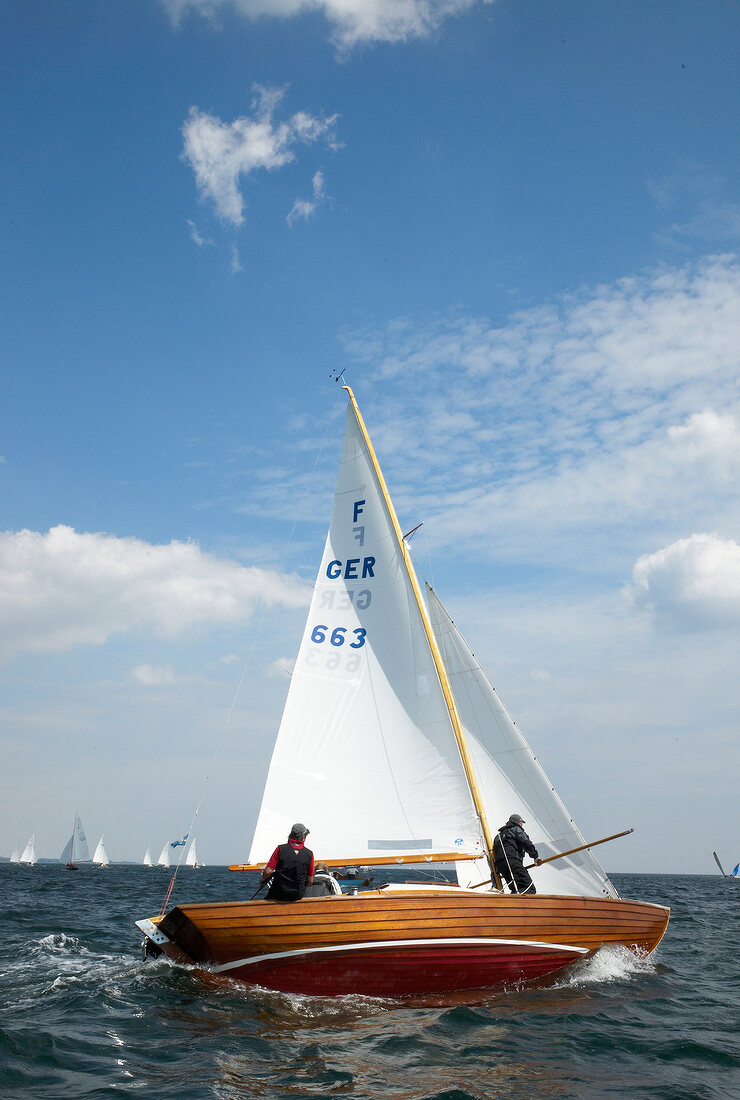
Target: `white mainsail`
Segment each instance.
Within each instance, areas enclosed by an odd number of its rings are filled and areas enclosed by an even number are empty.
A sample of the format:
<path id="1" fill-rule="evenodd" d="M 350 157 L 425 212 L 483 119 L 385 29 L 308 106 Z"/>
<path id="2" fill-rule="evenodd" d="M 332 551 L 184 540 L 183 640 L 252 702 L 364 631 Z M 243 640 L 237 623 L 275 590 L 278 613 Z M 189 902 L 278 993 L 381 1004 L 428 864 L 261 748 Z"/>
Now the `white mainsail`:
<path id="1" fill-rule="evenodd" d="M 518 729 L 486 675 L 431 586 L 427 584 L 427 597 L 432 624 L 462 720 L 484 803 L 492 826 L 502 826 L 510 813 L 518 813 L 525 819 L 527 832 L 535 845 L 541 859 L 586 843 L 524 737 Z M 532 875 L 538 892 L 564 895 L 619 896 L 591 851 L 582 851 L 533 870 Z M 487 864 L 458 864 L 458 877 L 464 886 L 488 878 Z"/>
<path id="2" fill-rule="evenodd" d="M 102 834 L 95 851 L 93 858 L 93 862 L 98 865 L 107 867 L 109 864 L 109 860 L 104 843 L 104 837 Z"/>
<path id="3" fill-rule="evenodd" d="M 143 865 L 150 868 L 154 866 L 151 854 L 150 848 L 148 847 L 145 853 L 143 860 Z"/>
<path id="4" fill-rule="evenodd" d="M 14 863 L 20 863 L 20 855 L 19 848 L 16 846 L 14 849 L 9 861 L 9 862 Z"/>
<path id="5" fill-rule="evenodd" d="M 29 840 L 20 858 L 20 863 L 32 865 L 36 863 L 37 859 L 35 851 L 35 834 L 33 834 Z"/>
<path id="6" fill-rule="evenodd" d="M 198 863 L 196 849 L 196 844 L 195 837 L 193 837 L 185 862 L 187 866 L 191 866 L 195 868 L 202 866 L 202 865 Z"/>
<path id="7" fill-rule="evenodd" d="M 353 860 L 413 852 L 484 850 L 481 830 L 408 571 L 401 554 L 390 510 L 372 463 L 352 402 L 346 417 L 344 446 L 328 536 L 274 751 L 249 857 L 251 863 L 266 860 L 276 845 L 285 841 L 293 821 L 303 821 L 311 831 L 309 844 L 319 857 Z"/>
<path id="8" fill-rule="evenodd" d="M 158 865 L 166 868 L 170 868 L 169 842 L 166 842 L 163 848 L 158 861 Z"/>
<path id="9" fill-rule="evenodd" d="M 59 861 L 66 864 L 71 863 L 90 862 L 89 851 L 83 825 L 76 811 L 72 834 L 60 856 Z"/>

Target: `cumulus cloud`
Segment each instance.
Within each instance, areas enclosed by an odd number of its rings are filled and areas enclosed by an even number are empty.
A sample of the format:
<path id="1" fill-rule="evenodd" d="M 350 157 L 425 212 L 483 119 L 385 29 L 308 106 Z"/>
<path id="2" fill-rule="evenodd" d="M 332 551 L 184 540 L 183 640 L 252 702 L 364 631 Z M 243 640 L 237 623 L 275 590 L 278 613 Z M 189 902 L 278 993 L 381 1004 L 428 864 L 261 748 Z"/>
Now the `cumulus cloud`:
<path id="1" fill-rule="evenodd" d="M 325 201 L 326 195 L 324 177 L 322 171 L 317 171 L 312 179 L 313 194 L 311 200 L 297 199 L 286 218 L 287 224 L 292 225 L 299 219 L 306 221 L 314 214 L 318 206 Z"/>
<path id="2" fill-rule="evenodd" d="M 322 13 L 330 26 L 332 40 L 342 54 L 356 46 L 378 42 L 400 42 L 427 36 L 437 30 L 446 18 L 462 14 L 478 4 L 490 4 L 495 0 L 162 0 L 174 24 L 178 25 L 186 13 L 193 12 L 215 21 L 221 11 L 231 10 L 245 18 L 252 19 L 269 16 L 287 18 L 314 11 Z"/>
<path id="3" fill-rule="evenodd" d="M 635 564 L 631 583 L 626 593 L 638 607 L 651 613 L 658 621 L 689 629 L 740 625 L 740 546 L 736 541 L 713 534 L 693 534 L 654 553 L 642 556 Z"/>
<path id="4" fill-rule="evenodd" d="M 293 671 L 295 664 L 295 658 L 279 657 L 268 665 L 266 669 L 266 674 L 272 678 L 283 678 L 292 676 Z"/>
<path id="5" fill-rule="evenodd" d="M 79 645 L 100 645 L 113 635 L 142 631 L 169 637 L 198 628 L 211 628 L 247 622 L 257 606 L 299 607 L 308 602 L 307 591 L 297 578 L 223 559 L 204 552 L 194 543 L 173 542 L 156 546 L 140 540 L 97 533 L 79 533 L 67 526 L 56 526 L 44 534 L 28 530 L 0 533 L 0 656 L 7 658 L 21 651 L 65 651 Z"/>
<path id="6" fill-rule="evenodd" d="M 241 225 L 244 219 L 244 202 L 240 187 L 240 180 L 261 169 L 272 171 L 291 163 L 296 157 L 295 146 L 311 144 L 321 139 L 331 146 L 336 146 L 335 127 L 337 116 L 316 116 L 302 110 L 281 121 L 274 116 L 285 95 L 285 90 L 253 85 L 252 116 L 238 118 L 230 123 L 193 106 L 183 127 L 184 146 L 183 157 L 193 169 L 198 189 L 202 196 L 212 200 L 220 217 L 235 226 Z"/>
<path id="7" fill-rule="evenodd" d="M 156 667 L 148 664 L 142 664 L 133 668 L 132 673 L 133 678 L 142 685 L 155 687 L 162 686 L 170 686 L 186 682 L 189 678 L 176 675 L 171 666 Z"/>

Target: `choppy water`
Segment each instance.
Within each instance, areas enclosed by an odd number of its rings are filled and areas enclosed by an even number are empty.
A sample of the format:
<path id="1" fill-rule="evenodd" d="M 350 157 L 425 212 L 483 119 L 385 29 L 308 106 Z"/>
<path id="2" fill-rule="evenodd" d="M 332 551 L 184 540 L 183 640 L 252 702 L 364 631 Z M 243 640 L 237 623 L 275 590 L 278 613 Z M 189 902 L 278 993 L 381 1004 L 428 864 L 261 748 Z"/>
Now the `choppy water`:
<path id="1" fill-rule="evenodd" d="M 740 886 L 715 877 L 613 876 L 621 894 L 671 905 L 673 919 L 658 952 L 642 962 L 624 951 L 606 950 L 535 989 L 491 995 L 475 1004 L 417 1007 L 363 998 L 325 1000 L 272 993 L 221 980 L 206 982 L 194 972 L 161 960 L 142 964 L 134 919 L 159 911 L 168 881 L 167 872 L 134 867 L 84 868 L 75 874 L 56 864 L 25 868 L 0 863 L 0 1094 L 4 1097 L 102 1097 L 140 1090 L 149 1097 L 233 1100 L 318 1096 L 435 1100 L 635 1097 L 647 1100 L 726 1100 L 740 1097 Z M 173 900 L 213 900 L 251 895 L 254 876 L 232 875 L 224 869 L 183 870 L 179 874 Z"/>

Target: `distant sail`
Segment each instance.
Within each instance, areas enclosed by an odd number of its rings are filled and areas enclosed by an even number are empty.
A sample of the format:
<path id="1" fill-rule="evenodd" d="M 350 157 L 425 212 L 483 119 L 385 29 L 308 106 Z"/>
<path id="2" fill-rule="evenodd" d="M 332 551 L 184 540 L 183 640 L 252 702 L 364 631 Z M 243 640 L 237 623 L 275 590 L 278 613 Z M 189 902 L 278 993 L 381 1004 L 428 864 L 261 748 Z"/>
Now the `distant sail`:
<path id="1" fill-rule="evenodd" d="M 202 866 L 197 862 L 196 843 L 195 836 L 193 838 L 186 859 L 186 865 L 196 868 Z"/>
<path id="2" fill-rule="evenodd" d="M 35 834 L 33 834 L 29 840 L 20 858 L 20 863 L 32 865 L 36 863 L 37 859 L 35 851 Z"/>
<path id="3" fill-rule="evenodd" d="M 721 873 L 724 877 L 728 877 L 724 871 L 716 852 L 713 852 L 713 856 L 718 867 Z"/>
<path id="4" fill-rule="evenodd" d="M 510 813 L 519 813 L 525 820 L 528 832 L 542 859 L 587 843 L 479 663 L 431 586 L 427 584 L 427 596 L 431 621 L 461 716 L 487 814 L 492 825 L 503 826 Z M 618 897 L 616 891 L 596 859 L 588 849 L 536 869 L 537 891 L 550 894 Z M 465 876 L 462 886 L 488 879 L 490 875 L 486 862 L 458 865 L 459 872 Z"/>
<path id="5" fill-rule="evenodd" d="M 740 875 L 740 864 L 736 865 L 731 874 L 735 877 L 739 877 Z"/>
<path id="6" fill-rule="evenodd" d="M 98 865 L 107 867 L 109 864 L 109 860 L 104 843 L 104 838 L 102 835 L 95 850 L 93 858 L 93 862 Z"/>
<path id="7" fill-rule="evenodd" d="M 15 847 L 12 854 L 10 858 L 10 863 L 20 863 L 20 857 L 19 848 Z"/>
<path id="8" fill-rule="evenodd" d="M 154 866 L 151 854 L 150 848 L 148 847 L 145 853 L 143 860 L 143 865 L 150 868 Z"/>
<path id="9" fill-rule="evenodd" d="M 76 811 L 72 834 L 61 854 L 59 858 L 60 862 L 66 864 L 74 864 L 84 862 L 90 862 L 89 851 L 83 825 Z"/>
<path id="10" fill-rule="evenodd" d="M 158 865 L 167 868 L 171 867 L 170 866 L 169 844 L 170 843 L 166 842 L 161 853 L 158 861 Z"/>

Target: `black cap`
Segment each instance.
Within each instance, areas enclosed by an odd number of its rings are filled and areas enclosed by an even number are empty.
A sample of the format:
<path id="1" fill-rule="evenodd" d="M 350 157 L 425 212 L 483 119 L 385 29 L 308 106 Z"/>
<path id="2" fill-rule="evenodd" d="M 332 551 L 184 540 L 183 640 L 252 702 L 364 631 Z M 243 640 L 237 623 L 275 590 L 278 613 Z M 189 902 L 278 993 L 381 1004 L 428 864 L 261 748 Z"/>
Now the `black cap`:
<path id="1" fill-rule="evenodd" d="M 523 818 L 517 814 L 513 814 L 509 816 L 509 821 L 521 825 L 525 823 Z"/>
<path id="2" fill-rule="evenodd" d="M 291 836 L 299 837 L 303 837 L 309 834 L 310 830 L 302 823 L 295 823 L 292 827 L 290 833 Z"/>

